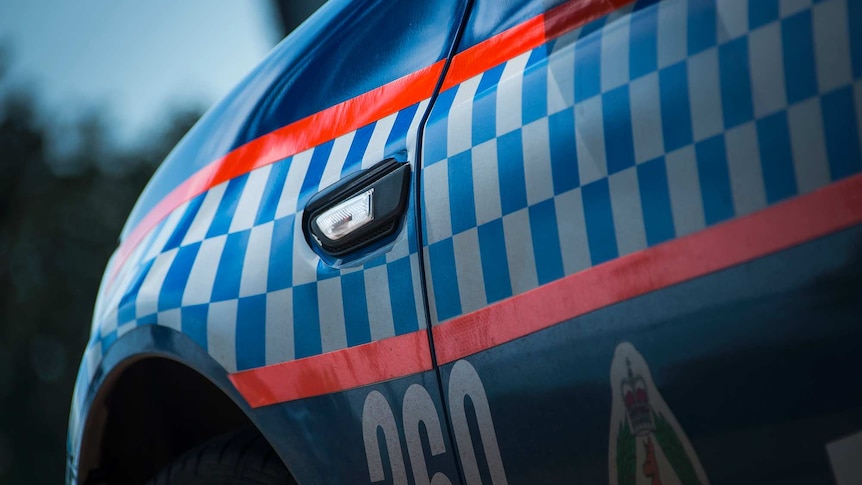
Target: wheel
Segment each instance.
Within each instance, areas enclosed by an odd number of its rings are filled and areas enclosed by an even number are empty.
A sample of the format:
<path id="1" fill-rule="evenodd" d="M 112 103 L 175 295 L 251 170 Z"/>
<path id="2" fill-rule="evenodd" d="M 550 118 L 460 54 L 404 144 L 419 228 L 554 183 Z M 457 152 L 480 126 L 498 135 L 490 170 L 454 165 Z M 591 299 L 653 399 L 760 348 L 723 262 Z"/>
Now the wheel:
<path id="1" fill-rule="evenodd" d="M 244 484 L 265 485 L 297 485 L 275 452 L 259 432 L 250 428 L 244 428 L 217 437 L 190 450 L 163 469 L 150 481 L 148 485 L 234 485 Z"/>

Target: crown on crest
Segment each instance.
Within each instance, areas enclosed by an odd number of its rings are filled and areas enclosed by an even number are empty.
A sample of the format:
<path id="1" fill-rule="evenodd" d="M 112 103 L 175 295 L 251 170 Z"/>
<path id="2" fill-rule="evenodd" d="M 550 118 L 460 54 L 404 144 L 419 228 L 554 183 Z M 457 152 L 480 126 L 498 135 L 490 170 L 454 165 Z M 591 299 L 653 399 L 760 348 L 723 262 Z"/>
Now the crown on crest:
<path id="1" fill-rule="evenodd" d="M 652 409 L 650 403 L 645 379 L 640 374 L 633 374 L 630 361 L 627 357 L 626 361 L 628 377 L 621 382 L 621 388 L 622 396 L 628 418 L 632 429 L 632 433 L 639 436 L 655 430 Z"/>

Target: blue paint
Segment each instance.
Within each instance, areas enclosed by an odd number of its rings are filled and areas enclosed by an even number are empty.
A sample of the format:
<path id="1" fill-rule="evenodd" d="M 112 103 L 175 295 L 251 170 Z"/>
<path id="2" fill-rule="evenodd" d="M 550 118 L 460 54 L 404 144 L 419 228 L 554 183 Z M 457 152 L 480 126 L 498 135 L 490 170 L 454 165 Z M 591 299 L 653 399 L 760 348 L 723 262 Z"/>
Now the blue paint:
<path id="1" fill-rule="evenodd" d="M 822 105 L 825 139 L 832 180 L 837 180 L 862 172 L 862 155 L 860 155 L 860 143 L 858 131 L 858 120 L 855 111 L 855 102 L 852 87 L 848 86 L 823 96 Z"/>
<path id="2" fill-rule="evenodd" d="M 274 164 L 273 164 L 262 195 L 261 201 L 255 221 L 255 225 L 257 225 L 274 220 L 281 193 L 293 158 L 291 157 Z"/>
<path id="3" fill-rule="evenodd" d="M 452 238 L 448 238 L 428 246 L 429 256 L 431 262 L 430 271 L 438 321 L 442 321 L 461 314 L 460 296 L 455 265 L 454 247 Z"/>
<path id="4" fill-rule="evenodd" d="M 236 361 L 238 370 L 242 370 L 265 366 L 266 326 L 266 302 L 268 297 L 264 294 L 247 297 L 238 300 L 235 340 L 236 338 Z"/>
<path id="5" fill-rule="evenodd" d="M 208 350 L 207 329 L 208 314 L 209 304 L 202 304 L 182 307 L 181 312 L 181 327 L 182 333 L 186 335 L 204 350 Z"/>
<path id="6" fill-rule="evenodd" d="M 757 121 L 757 128 L 761 165 L 767 201 L 770 204 L 797 195 L 797 189 L 788 121 L 786 112 L 780 112 Z"/>
<path id="7" fill-rule="evenodd" d="M 182 298 L 189 275 L 200 247 L 200 243 L 195 243 L 188 246 L 179 248 L 168 271 L 160 291 L 158 302 L 158 311 L 162 311 L 180 307 L 182 303 Z"/>
<path id="8" fill-rule="evenodd" d="M 632 114 L 631 110 L 628 84 L 602 94 L 603 116 L 607 166 L 609 175 L 619 172 L 635 165 L 634 144 L 631 118 Z"/>
<path id="9" fill-rule="evenodd" d="M 496 219 L 480 226 L 477 229 L 480 251 L 480 257 L 486 297 L 489 304 L 512 296 L 512 289 L 505 244 L 505 237 L 502 219 Z"/>
<path id="10" fill-rule="evenodd" d="M 206 238 L 210 238 L 228 233 L 233 217 L 249 175 L 246 174 L 239 177 L 232 179 L 228 182 L 215 214 L 212 222 L 206 234 Z"/>
<path id="11" fill-rule="evenodd" d="M 218 265 L 218 269 L 214 283 L 212 293 L 212 301 L 218 301 L 234 299 L 238 297 L 240 285 L 240 277 L 250 234 L 250 229 L 245 231 L 229 234 L 226 239 L 222 254 Z"/>
<path id="12" fill-rule="evenodd" d="M 362 160 L 374 131 L 377 122 L 374 122 L 361 128 L 356 131 L 348 152 L 345 163 L 342 168 L 341 177 L 344 177 L 360 169 Z"/>
<path id="13" fill-rule="evenodd" d="M 792 104 L 817 94 L 817 85 L 812 22 L 810 9 L 804 11 L 782 20 L 782 45 L 786 87 L 788 102 Z"/>
<path id="14" fill-rule="evenodd" d="M 749 30 L 753 30 L 775 21 L 779 19 L 779 0 L 755 0 L 748 2 L 748 8 Z"/>
<path id="15" fill-rule="evenodd" d="M 139 291 L 149 272 L 155 260 L 155 258 L 143 263 L 139 269 L 135 278 L 121 299 L 119 305 L 118 315 L 117 316 L 119 325 L 136 319 L 136 302 Z"/>
<path id="16" fill-rule="evenodd" d="M 123 231 L 123 239 L 160 200 L 193 174 L 236 148 L 273 131 L 434 64 L 447 56 L 466 1 L 430 0 L 419 2 L 388 2 L 379 0 L 337 1 L 329 2 L 318 10 L 313 21 L 305 23 L 280 44 L 221 102 L 216 105 L 204 116 L 170 155 L 141 197 Z"/>
<path id="17" fill-rule="evenodd" d="M 658 7 L 654 5 L 643 5 L 639 1 L 634 11 L 631 15 L 629 47 L 629 64 L 630 76 L 632 80 L 657 71 L 658 41 Z"/>
<path id="18" fill-rule="evenodd" d="M 518 129 L 498 138 L 497 147 L 498 173 L 501 197 L 501 205 L 503 216 L 516 211 L 527 206 L 526 189 L 522 140 L 522 131 Z"/>
<path id="19" fill-rule="evenodd" d="M 695 148 L 696 152 L 699 182 L 701 190 L 705 220 L 708 226 L 728 219 L 734 216 L 733 202 L 724 139 L 723 135 L 718 135 L 698 143 Z"/>
<path id="20" fill-rule="evenodd" d="M 718 51 L 722 109 L 725 129 L 729 129 L 754 119 L 753 99 L 751 84 L 751 74 L 749 66 L 749 60 L 748 41 L 747 37 L 741 37 L 719 47 Z"/>
<path id="21" fill-rule="evenodd" d="M 402 151 L 407 149 L 406 139 L 406 135 L 419 107 L 417 103 L 398 112 L 392 128 L 386 141 L 385 148 L 384 157 L 389 157 L 398 151 Z M 371 161 L 375 163 L 383 160 Z"/>
<path id="22" fill-rule="evenodd" d="M 599 94 L 601 90 L 601 41 L 602 37 L 601 30 L 604 24 L 604 18 L 592 22 L 582 27 L 579 39 L 575 45 L 575 59 L 574 76 L 575 104 L 579 103 Z"/>
<path id="23" fill-rule="evenodd" d="M 497 85 L 501 79 L 505 63 L 494 67 L 483 73 L 477 91 L 473 104 L 472 125 L 472 143 L 475 146 L 492 139 L 496 136 L 496 117 Z"/>
<path id="24" fill-rule="evenodd" d="M 176 211 L 182 210 L 183 212 L 176 226 L 160 252 L 165 252 L 179 247 L 203 202 L 205 193 L 189 201 L 184 210 L 182 205 Z"/>
<path id="25" fill-rule="evenodd" d="M 437 98 L 425 128 L 425 140 L 423 148 L 423 153 L 424 159 L 422 164 L 427 167 L 448 157 L 448 115 L 459 87 L 456 86 L 440 93 Z"/>
<path id="26" fill-rule="evenodd" d="M 471 151 L 468 150 L 452 157 L 448 161 L 448 173 L 450 216 L 453 235 L 476 226 L 475 205 L 474 199 Z"/>
<path id="27" fill-rule="evenodd" d="M 410 264 L 410 258 L 406 257 L 387 264 L 387 275 L 390 292 L 393 297 L 391 301 L 393 319 L 396 336 L 418 331 L 418 317 L 416 311 L 416 302 L 414 297 L 413 286 L 414 281 Z"/>
<path id="28" fill-rule="evenodd" d="M 532 50 L 525 68 L 522 87 L 522 123 L 526 125 L 532 122 L 547 116 L 547 104 L 548 70 L 547 49 L 544 45 Z"/>
<path id="29" fill-rule="evenodd" d="M 295 215 L 289 216 L 275 220 L 273 226 L 273 233 L 268 271 L 267 276 L 267 291 L 274 291 L 287 288 L 292 286 L 293 258 L 294 235 L 295 229 Z"/>
<path id="30" fill-rule="evenodd" d="M 648 246 L 652 246 L 674 238 L 675 234 L 665 161 L 663 156 L 638 165 L 637 170 L 641 201 Z"/>
<path id="31" fill-rule="evenodd" d="M 659 71 L 660 100 L 664 145 L 666 151 L 670 152 L 692 143 L 692 121 L 688 87 L 687 66 L 686 62 L 681 62 Z"/>
<path id="32" fill-rule="evenodd" d="M 615 235 L 615 229 L 607 178 L 582 186 L 582 196 L 588 240 L 592 264 L 596 265 L 618 257 L 617 243 Z"/>
<path id="33" fill-rule="evenodd" d="M 550 149 L 552 174 L 555 196 L 576 188 L 580 185 L 579 175 L 573 110 L 566 109 L 548 117 L 550 140 L 551 140 Z"/>
<path id="34" fill-rule="evenodd" d="M 293 324 L 295 359 L 321 354 L 322 350 L 317 287 L 317 283 L 311 283 L 293 287 Z"/>
<path id="35" fill-rule="evenodd" d="M 343 275 L 341 279 L 342 294 L 347 296 L 342 299 L 345 322 L 347 345 L 350 347 L 371 342 L 371 338 L 364 277 L 364 272 L 354 272 Z"/>
<path id="36" fill-rule="evenodd" d="M 531 236 L 539 286 L 558 279 L 564 276 L 562 258 L 554 199 L 549 199 L 529 207 L 529 215 L 531 230 Z"/>
<path id="37" fill-rule="evenodd" d="M 855 1 L 848 1 L 847 6 L 848 22 L 849 26 L 848 30 L 852 60 L 853 75 L 854 79 L 862 78 L 862 3 Z"/>
<path id="38" fill-rule="evenodd" d="M 715 0 L 690 0 L 688 6 L 687 47 L 689 56 L 692 56 L 716 45 L 717 41 L 717 17 Z M 754 0 L 756 2 L 763 0 Z"/>
<path id="39" fill-rule="evenodd" d="M 328 162 L 335 141 L 330 141 L 314 148 L 311 159 L 300 189 L 297 205 L 298 209 L 303 208 L 310 198 L 317 193 L 322 176 Z"/>

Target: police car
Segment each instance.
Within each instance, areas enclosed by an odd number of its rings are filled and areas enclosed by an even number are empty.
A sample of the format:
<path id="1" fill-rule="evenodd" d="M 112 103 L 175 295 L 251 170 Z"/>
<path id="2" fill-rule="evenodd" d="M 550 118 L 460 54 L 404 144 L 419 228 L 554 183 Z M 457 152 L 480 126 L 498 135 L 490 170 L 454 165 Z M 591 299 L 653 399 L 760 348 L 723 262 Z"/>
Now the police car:
<path id="1" fill-rule="evenodd" d="M 279 45 L 242 83 L 195 126 L 160 167 L 133 210 L 105 273 L 73 398 L 68 435 L 68 483 L 545 484 L 862 483 L 862 150 L 862 3 L 852 0 L 429 0 L 414 2 L 333 0 Z"/>

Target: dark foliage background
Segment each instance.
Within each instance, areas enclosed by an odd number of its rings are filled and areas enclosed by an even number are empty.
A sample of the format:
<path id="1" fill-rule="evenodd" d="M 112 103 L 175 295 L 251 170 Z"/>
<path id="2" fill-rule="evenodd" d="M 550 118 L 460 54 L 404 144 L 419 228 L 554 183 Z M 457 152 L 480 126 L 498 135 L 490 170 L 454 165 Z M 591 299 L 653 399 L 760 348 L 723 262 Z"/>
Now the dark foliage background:
<path id="1" fill-rule="evenodd" d="M 102 273 L 127 216 L 154 170 L 202 113 L 204 106 L 165 107 L 164 119 L 146 138 L 145 148 L 121 149 L 112 146 L 106 118 L 97 108 L 81 114 L 73 130 L 74 147 L 61 153 L 51 149 L 50 113 L 39 113 L 34 95 L 25 88 L 0 94 L 0 412 L 0 483 L 61 483 L 65 472 L 66 427 L 75 376 L 88 335 L 93 308 Z M 273 0 L 276 29 L 285 35 L 322 4 L 323 0 Z M 0 44 L 0 85 L 11 57 L 8 47 Z"/>
<path id="2" fill-rule="evenodd" d="M 160 161 L 200 115 L 200 110 L 188 109 L 170 113 L 164 128 L 153 138 L 156 142 L 141 150 L 123 152 L 107 149 L 105 126 L 96 113 L 85 116 L 75 128 L 80 141 L 76 149 L 61 157 L 48 150 L 48 129 L 36 113 L 34 100 L 22 92 L 0 98 L 0 322 L 0 483 L 59 483 L 63 475 L 66 427 L 71 394 L 80 356 L 86 341 L 96 293 L 107 259 L 116 247 L 118 234 L 134 202 Z"/>

